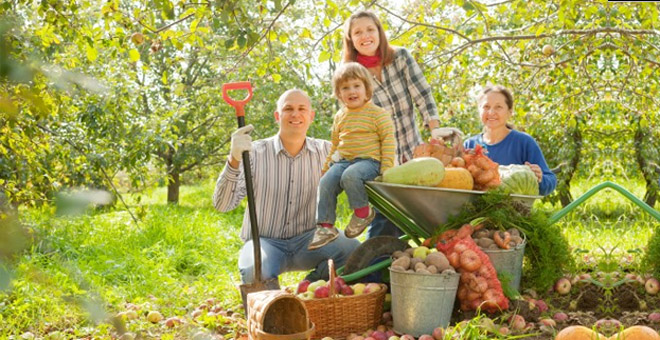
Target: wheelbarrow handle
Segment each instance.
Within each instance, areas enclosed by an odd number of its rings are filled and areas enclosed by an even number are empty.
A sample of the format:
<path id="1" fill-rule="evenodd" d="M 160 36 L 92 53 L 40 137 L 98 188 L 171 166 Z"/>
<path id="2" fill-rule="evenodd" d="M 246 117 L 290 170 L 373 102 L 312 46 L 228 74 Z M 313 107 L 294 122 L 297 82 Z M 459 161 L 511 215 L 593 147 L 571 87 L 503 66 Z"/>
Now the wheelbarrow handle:
<path id="1" fill-rule="evenodd" d="M 245 113 L 244 108 L 245 104 L 252 98 L 253 92 L 251 84 L 249 81 L 241 81 L 243 82 L 226 83 L 222 85 L 223 99 L 229 104 L 235 108 L 237 117 L 243 117 Z M 231 98 L 228 92 L 231 90 L 247 90 L 248 92 L 247 96 L 241 100 L 236 100 Z"/>

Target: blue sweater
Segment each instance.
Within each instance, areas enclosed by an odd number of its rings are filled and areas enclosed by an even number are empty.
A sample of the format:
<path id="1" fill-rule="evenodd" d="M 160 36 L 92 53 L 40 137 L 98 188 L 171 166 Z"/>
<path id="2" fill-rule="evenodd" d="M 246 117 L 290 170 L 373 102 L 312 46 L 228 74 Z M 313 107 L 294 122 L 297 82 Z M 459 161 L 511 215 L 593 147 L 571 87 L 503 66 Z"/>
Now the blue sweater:
<path id="1" fill-rule="evenodd" d="M 481 144 L 488 152 L 488 157 L 501 165 L 522 164 L 526 162 L 539 165 L 543 173 L 542 180 L 539 184 L 539 191 L 541 195 L 547 195 L 554 191 L 557 183 L 557 179 L 555 175 L 549 168 L 540 148 L 534 139 L 528 134 L 516 130 L 512 130 L 501 142 L 494 144 L 486 144 L 483 140 L 483 134 L 473 136 L 467 139 L 464 143 L 464 148 L 474 148 L 477 144 Z"/>

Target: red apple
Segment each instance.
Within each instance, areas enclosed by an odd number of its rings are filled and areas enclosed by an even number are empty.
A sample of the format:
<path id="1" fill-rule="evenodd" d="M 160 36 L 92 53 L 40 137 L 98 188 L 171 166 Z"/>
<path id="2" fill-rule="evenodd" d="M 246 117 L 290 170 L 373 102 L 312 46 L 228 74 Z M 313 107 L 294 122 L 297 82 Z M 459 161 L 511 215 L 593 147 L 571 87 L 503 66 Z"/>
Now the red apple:
<path id="1" fill-rule="evenodd" d="M 546 303 L 542 300 L 535 300 L 535 304 L 538 308 L 541 314 L 542 313 L 543 313 L 549 309 Z"/>
<path id="2" fill-rule="evenodd" d="M 569 293 L 571 289 L 571 281 L 564 277 L 558 280 L 554 286 L 554 290 L 559 294 L 561 295 L 565 295 Z"/>
<path id="3" fill-rule="evenodd" d="M 368 283 L 365 288 L 364 290 L 364 294 L 375 292 L 381 289 L 380 285 L 377 283 Z"/>
<path id="4" fill-rule="evenodd" d="M 325 298 L 329 297 L 329 288 L 326 286 L 319 286 L 314 292 L 314 297 L 318 299 L 319 298 Z"/>
<path id="5" fill-rule="evenodd" d="M 419 340 L 435 340 L 432 336 L 427 334 L 425 334 L 421 335 L 418 339 Z"/>
<path id="6" fill-rule="evenodd" d="M 660 313 L 654 312 L 655 313 L 650 313 L 647 318 L 648 318 L 648 320 L 654 323 L 660 323 Z"/>
<path id="7" fill-rule="evenodd" d="M 354 295 L 353 289 L 350 286 L 346 285 L 344 286 L 343 286 L 340 292 L 341 295 L 350 296 L 350 295 Z"/>
<path id="8" fill-rule="evenodd" d="M 526 322 L 524 318 L 520 315 L 514 315 L 509 319 L 509 323 L 512 330 L 521 331 L 519 330 L 524 330 L 526 326 Z"/>
<path id="9" fill-rule="evenodd" d="M 437 327 L 432 331 L 432 335 L 435 340 L 443 340 L 444 338 L 444 329 L 441 327 Z"/>
<path id="10" fill-rule="evenodd" d="M 550 318 L 544 318 L 539 320 L 539 324 L 550 327 L 556 327 L 556 321 Z"/>
<path id="11" fill-rule="evenodd" d="M 648 294 L 652 295 L 656 295 L 660 289 L 660 282 L 655 278 L 650 278 L 646 281 L 645 285 L 645 289 Z"/>
<path id="12" fill-rule="evenodd" d="M 309 280 L 303 280 L 298 284 L 297 291 L 296 293 L 298 294 L 303 293 L 307 291 L 308 287 L 311 283 Z"/>
<path id="13" fill-rule="evenodd" d="M 405 334 L 400 337 L 400 340 L 415 340 L 415 339 L 412 335 L 408 334 Z"/>
<path id="14" fill-rule="evenodd" d="M 565 322 L 567 319 L 568 321 L 568 316 L 566 313 L 562 312 L 558 312 L 554 314 L 553 319 L 558 322 Z"/>
<path id="15" fill-rule="evenodd" d="M 385 333 L 386 332 L 378 331 L 379 330 L 375 331 L 369 336 L 372 338 L 376 340 L 387 340 L 388 338 Z"/>

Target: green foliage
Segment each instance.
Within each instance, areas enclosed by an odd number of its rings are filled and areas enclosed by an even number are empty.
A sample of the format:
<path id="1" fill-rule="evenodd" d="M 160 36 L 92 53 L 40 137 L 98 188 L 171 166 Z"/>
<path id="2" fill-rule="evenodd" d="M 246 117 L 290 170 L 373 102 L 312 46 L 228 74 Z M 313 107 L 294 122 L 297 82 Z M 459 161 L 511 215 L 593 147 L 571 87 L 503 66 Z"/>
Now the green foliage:
<path id="1" fill-rule="evenodd" d="M 660 227 L 656 226 L 654 229 L 653 234 L 648 243 L 646 252 L 642 264 L 643 268 L 651 269 L 654 277 L 660 277 L 660 267 L 658 264 L 660 260 Z"/>

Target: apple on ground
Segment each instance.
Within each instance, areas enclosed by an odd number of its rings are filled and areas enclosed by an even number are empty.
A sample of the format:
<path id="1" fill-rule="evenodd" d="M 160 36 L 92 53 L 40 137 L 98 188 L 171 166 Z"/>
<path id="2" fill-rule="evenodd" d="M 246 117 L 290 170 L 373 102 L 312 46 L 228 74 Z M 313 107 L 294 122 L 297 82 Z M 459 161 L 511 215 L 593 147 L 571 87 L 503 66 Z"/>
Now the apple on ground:
<path id="1" fill-rule="evenodd" d="M 147 315 L 147 320 L 152 323 L 156 323 L 160 322 L 164 318 L 162 314 L 160 312 L 156 311 L 149 311 Z"/>
<path id="2" fill-rule="evenodd" d="M 427 334 L 425 334 L 421 335 L 418 339 L 419 340 L 435 340 L 432 336 Z"/>
<path id="3" fill-rule="evenodd" d="M 645 284 L 645 289 L 648 294 L 652 295 L 656 295 L 660 289 L 660 283 L 657 279 L 652 277 L 647 280 Z"/>
<path id="4" fill-rule="evenodd" d="M 432 332 L 432 337 L 436 340 L 443 340 L 444 338 L 444 329 L 441 327 L 436 327 Z"/>
<path id="5" fill-rule="evenodd" d="M 523 316 L 516 314 L 517 315 L 513 315 L 509 320 L 509 323 L 512 330 L 520 331 L 526 328 L 526 322 Z"/>
<path id="6" fill-rule="evenodd" d="M 569 293 L 571 289 L 571 281 L 564 277 L 558 280 L 555 284 L 554 289 L 557 293 L 561 295 L 565 295 Z"/>
<path id="7" fill-rule="evenodd" d="M 372 338 L 376 340 L 387 340 L 388 337 L 386 336 L 385 332 L 376 330 L 377 331 L 372 332 L 370 336 Z"/>

